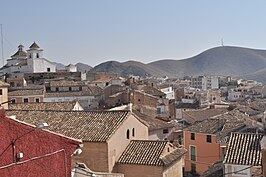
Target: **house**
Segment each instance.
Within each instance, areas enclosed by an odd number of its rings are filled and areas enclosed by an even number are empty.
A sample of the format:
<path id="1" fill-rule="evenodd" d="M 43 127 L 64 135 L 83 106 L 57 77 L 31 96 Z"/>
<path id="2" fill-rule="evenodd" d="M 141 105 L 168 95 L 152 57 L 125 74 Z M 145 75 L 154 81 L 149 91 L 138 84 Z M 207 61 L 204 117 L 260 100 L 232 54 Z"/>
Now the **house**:
<path id="1" fill-rule="evenodd" d="M 96 86 L 89 86 L 82 82 L 78 82 L 63 80 L 61 81 L 49 81 L 51 82 L 45 84 L 46 91 L 44 97 L 43 102 L 64 102 L 75 101 L 73 100 L 79 101 L 79 102 L 85 110 L 90 110 L 98 107 L 100 98 L 102 94 L 102 89 Z"/>
<path id="2" fill-rule="evenodd" d="M 14 88 L 26 87 L 27 85 L 27 83 L 23 76 L 19 76 L 15 75 L 16 76 L 10 76 L 6 78 L 6 82 L 10 84 L 10 87 L 11 89 Z"/>
<path id="3" fill-rule="evenodd" d="M 1 135 L 2 137 L 0 143 L 1 150 L 0 169 L 0 173 L 2 177 L 17 176 L 23 176 L 33 177 L 37 176 L 42 177 L 58 176 L 59 177 L 63 176 L 70 177 L 71 175 L 72 160 L 72 156 L 76 154 L 77 150 L 82 142 L 80 140 L 68 137 L 61 134 L 55 133 L 45 129 L 41 130 L 42 126 L 46 124 L 39 122 L 36 124 L 29 124 L 21 121 L 12 117 L 6 117 L 3 108 L 0 112 L 0 122 L 1 120 L 0 129 Z M 28 119 L 25 116 L 24 119 Z"/>
<path id="4" fill-rule="evenodd" d="M 43 57 L 43 50 L 34 42 L 29 48 L 29 50 L 25 51 L 23 50 L 24 46 L 22 45 L 18 45 L 18 50 L 15 54 L 11 56 L 11 59 L 7 59 L 7 64 L 3 66 L 0 70 L 0 72 L 4 74 L 21 73 L 35 73 L 52 72 L 56 72 L 56 66 L 51 62 Z"/>
<path id="5" fill-rule="evenodd" d="M 7 110 L 7 115 L 15 115 L 17 120 L 21 120 L 33 124 L 41 120 L 45 121 L 50 125 L 48 129 L 53 132 L 60 133 L 73 138 L 80 139 L 83 141 L 83 151 L 80 156 L 76 156 L 75 161 L 85 163 L 90 170 L 101 172 L 111 172 L 115 171 L 114 166 L 120 156 L 129 144 L 131 140 L 143 140 L 148 139 L 148 127 L 138 120 L 139 119 L 129 111 L 97 111 L 93 112 L 77 111 L 41 111 Z"/>
<path id="6" fill-rule="evenodd" d="M 43 87 L 44 86 L 28 86 L 26 87 L 22 87 L 18 89 L 13 90 L 9 90 L 8 95 L 8 99 L 13 101 L 11 102 L 13 103 L 20 103 L 37 102 L 42 102 L 44 101 L 44 97 L 45 91 Z"/>
<path id="7" fill-rule="evenodd" d="M 226 148 L 228 141 L 231 132 L 254 132 L 258 131 L 258 126 L 252 123 L 248 116 L 235 110 L 229 112 L 206 119 L 200 122 L 197 122 L 187 128 L 183 130 L 184 142 L 184 146 L 189 152 L 185 157 L 185 171 L 189 171 L 195 174 L 196 173 L 201 174 L 208 169 L 208 167 L 213 165 L 214 163 L 223 159 L 226 152 Z"/>
<path id="8" fill-rule="evenodd" d="M 177 129 L 175 128 L 180 128 L 181 130 L 180 124 L 172 122 L 167 122 L 162 120 L 155 117 L 149 116 L 141 113 L 137 111 L 133 111 L 134 115 L 135 113 L 141 122 L 142 121 L 148 128 L 149 134 L 149 140 L 167 140 L 172 141 L 176 140 L 174 139 L 172 133 Z"/>
<path id="9" fill-rule="evenodd" d="M 8 105 L 7 100 L 8 102 L 8 92 L 9 84 L 6 83 L 2 81 L 0 81 L 0 105 L 5 109 L 7 109 Z"/>
<path id="10" fill-rule="evenodd" d="M 33 110 L 31 111 L 37 110 L 41 110 L 54 111 L 52 110 L 59 111 L 82 111 L 84 110 L 78 101 L 71 101 L 69 102 L 41 102 L 23 103 L 17 103 L 9 104 L 8 109 L 11 110 Z"/>
<path id="11" fill-rule="evenodd" d="M 160 91 L 161 91 L 165 94 L 167 99 L 172 100 L 170 99 L 175 99 L 175 90 L 174 92 L 173 87 L 169 86 L 170 87 L 165 87 L 160 89 Z"/>
<path id="12" fill-rule="evenodd" d="M 183 156 L 186 152 L 185 148 L 176 147 L 170 143 L 166 141 L 161 141 L 139 140 L 132 140 L 120 157 L 117 163 L 117 170 L 121 173 L 125 174 L 125 177 L 160 177 L 164 176 L 171 177 L 183 177 L 182 168 L 182 160 Z"/>
<path id="13" fill-rule="evenodd" d="M 195 77 L 191 77 L 187 78 L 191 81 L 191 87 L 196 88 L 203 90 L 214 89 L 219 89 L 219 77 L 217 76 L 193 76 Z"/>
<path id="14" fill-rule="evenodd" d="M 245 177 L 249 177 L 253 176 L 252 172 L 257 169 L 261 169 L 262 167 L 262 152 L 260 143 L 263 137 L 263 134 L 245 133 L 232 133 L 230 137 L 225 157 L 223 162 L 224 164 L 224 172 L 226 177 L 237 177 L 241 176 Z"/>

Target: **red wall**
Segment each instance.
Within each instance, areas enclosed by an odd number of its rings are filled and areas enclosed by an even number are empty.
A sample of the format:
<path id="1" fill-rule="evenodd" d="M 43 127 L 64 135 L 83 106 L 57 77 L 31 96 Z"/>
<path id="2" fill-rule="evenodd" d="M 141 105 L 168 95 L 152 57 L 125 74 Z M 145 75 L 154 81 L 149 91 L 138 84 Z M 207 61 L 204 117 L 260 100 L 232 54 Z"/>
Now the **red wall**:
<path id="1" fill-rule="evenodd" d="M 37 130 L 30 126 L 16 121 L 6 117 L 3 115 L 3 111 L 1 109 L 0 114 L 0 133 L 1 137 L 0 144 L 0 176 L 3 177 L 17 176 L 22 177 L 62 177 L 71 176 L 71 155 L 78 146 L 79 142 L 45 131 L 41 130 Z M 15 152 L 23 152 L 24 156 L 19 163 L 15 164 L 13 162 L 11 141 L 24 134 L 26 135 L 17 140 L 15 144 Z M 31 134 L 27 132 L 32 131 Z"/>

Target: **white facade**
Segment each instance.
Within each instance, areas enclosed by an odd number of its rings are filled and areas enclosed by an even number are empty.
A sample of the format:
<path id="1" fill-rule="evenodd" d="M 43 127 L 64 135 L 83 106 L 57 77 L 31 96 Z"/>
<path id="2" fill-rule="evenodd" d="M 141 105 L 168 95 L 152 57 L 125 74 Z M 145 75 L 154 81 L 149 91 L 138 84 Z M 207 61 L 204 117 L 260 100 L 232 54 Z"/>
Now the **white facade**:
<path id="1" fill-rule="evenodd" d="M 69 64 L 69 65 L 65 67 L 68 72 L 77 72 L 77 66 L 73 65 L 74 64 Z"/>
<path id="2" fill-rule="evenodd" d="M 162 92 L 166 94 L 166 98 L 170 100 L 173 99 L 175 99 L 175 93 L 172 87 L 168 87 L 166 88 L 160 89 Z"/>
<path id="3" fill-rule="evenodd" d="M 191 87 L 198 88 L 203 90 L 214 89 L 219 89 L 219 77 L 217 76 L 200 76 L 196 77 L 192 77 L 191 80 Z"/>
<path id="4" fill-rule="evenodd" d="M 18 51 L 7 60 L 7 64 L 3 67 L 0 70 L 1 73 L 9 73 L 7 74 L 16 73 L 35 73 L 52 72 L 56 72 L 56 66 L 51 62 L 44 58 L 43 57 L 43 50 L 39 48 L 39 46 L 35 43 L 33 43 L 30 47 L 30 49 L 26 51 L 23 50 L 23 46 L 21 45 L 18 47 Z"/>

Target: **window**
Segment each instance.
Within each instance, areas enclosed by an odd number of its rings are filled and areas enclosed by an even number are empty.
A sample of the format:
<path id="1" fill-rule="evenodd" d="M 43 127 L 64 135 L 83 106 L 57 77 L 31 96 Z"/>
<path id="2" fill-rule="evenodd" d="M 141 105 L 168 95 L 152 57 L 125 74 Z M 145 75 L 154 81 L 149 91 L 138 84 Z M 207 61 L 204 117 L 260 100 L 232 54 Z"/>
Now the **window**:
<path id="1" fill-rule="evenodd" d="M 17 100 L 13 99 L 12 98 L 11 103 L 16 103 L 16 101 Z"/>
<path id="2" fill-rule="evenodd" d="M 23 101 L 23 102 L 28 103 L 29 102 L 28 98 L 24 98 Z"/>
<path id="3" fill-rule="evenodd" d="M 192 163 L 191 164 L 191 171 L 194 175 L 196 172 L 196 164 Z"/>
<path id="4" fill-rule="evenodd" d="M 135 129 L 133 127 L 132 132 L 132 137 L 135 137 Z"/>
<path id="5" fill-rule="evenodd" d="M 212 143 L 212 139 L 211 135 L 207 135 L 206 140 L 208 143 Z"/>
<path id="6" fill-rule="evenodd" d="M 126 138 L 129 139 L 130 137 L 130 133 L 129 128 L 126 133 Z"/>
<path id="7" fill-rule="evenodd" d="M 49 68 L 47 68 L 47 72 L 50 72 L 52 70 Z"/>
<path id="8" fill-rule="evenodd" d="M 37 52 L 36 57 L 37 58 L 39 58 L 39 54 Z"/>
<path id="9" fill-rule="evenodd" d="M 4 94 L 2 93 L 2 89 L 0 89 L 0 95 Z"/>
<path id="10" fill-rule="evenodd" d="M 31 58 L 31 54 L 29 54 L 29 58 Z"/>
<path id="11" fill-rule="evenodd" d="M 190 160 L 192 161 L 196 161 L 196 147 L 194 146 L 190 146 Z"/>
<path id="12" fill-rule="evenodd" d="M 165 134 L 169 133 L 169 130 L 167 129 L 163 129 L 163 134 Z"/>
<path id="13" fill-rule="evenodd" d="M 195 133 L 191 133 L 191 140 L 195 140 Z"/>
<path id="14" fill-rule="evenodd" d="M 57 86 L 56 89 L 57 93 L 59 90 L 59 88 Z"/>
<path id="15" fill-rule="evenodd" d="M 39 103 L 41 101 L 39 100 L 41 99 L 37 98 L 36 97 L 35 102 Z"/>
<path id="16" fill-rule="evenodd" d="M 72 91 L 72 87 L 69 87 L 69 91 Z"/>
<path id="17" fill-rule="evenodd" d="M 79 87 L 79 91 L 82 91 L 82 87 Z"/>

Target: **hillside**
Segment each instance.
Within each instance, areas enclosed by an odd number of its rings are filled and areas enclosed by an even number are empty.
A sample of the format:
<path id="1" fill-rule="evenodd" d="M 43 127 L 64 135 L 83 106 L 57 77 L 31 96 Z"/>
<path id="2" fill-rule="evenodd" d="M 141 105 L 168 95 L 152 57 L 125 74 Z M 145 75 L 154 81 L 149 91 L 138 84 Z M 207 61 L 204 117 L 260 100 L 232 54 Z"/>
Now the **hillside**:
<path id="1" fill-rule="evenodd" d="M 244 75 L 252 73 L 257 71 L 266 67 L 266 51 L 237 47 L 218 47 L 207 50 L 200 54 L 191 58 L 180 60 L 163 60 L 152 62 L 147 65 L 152 66 L 158 68 L 162 70 L 167 71 L 172 75 L 180 76 L 189 75 L 215 74 L 222 75 Z"/>
<path id="2" fill-rule="evenodd" d="M 80 72 L 84 73 L 87 72 L 92 69 L 92 67 L 86 64 L 82 63 L 77 63 L 75 66 L 77 67 L 77 71 Z"/>
<path id="3" fill-rule="evenodd" d="M 123 76 L 129 75 L 148 76 L 158 76 L 158 77 L 162 76 L 169 75 L 169 73 L 159 69 L 152 66 L 147 65 L 140 62 L 134 61 L 129 61 L 121 63 L 116 61 L 109 61 L 102 63 L 94 67 L 91 71 L 102 72 L 117 73 Z"/>
<path id="4" fill-rule="evenodd" d="M 266 50 L 260 50 L 238 47 L 225 46 L 223 47 L 216 47 L 205 51 L 193 57 L 187 59 L 177 60 L 161 60 L 153 62 L 146 64 L 139 62 L 134 61 L 130 61 L 122 63 L 115 61 L 109 61 L 98 65 L 91 70 L 95 71 L 117 73 L 123 75 L 128 75 L 130 74 L 142 76 L 149 75 L 157 76 L 180 77 L 187 75 L 202 75 L 206 74 L 221 75 L 244 76 L 248 78 L 253 78 L 263 80 L 264 75 L 266 66 Z"/>

